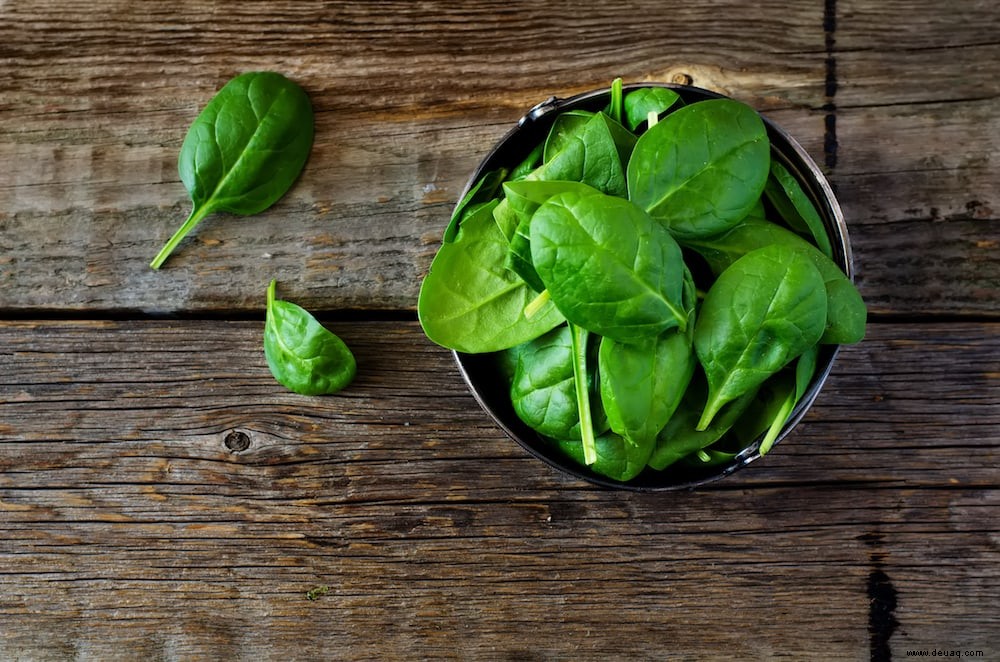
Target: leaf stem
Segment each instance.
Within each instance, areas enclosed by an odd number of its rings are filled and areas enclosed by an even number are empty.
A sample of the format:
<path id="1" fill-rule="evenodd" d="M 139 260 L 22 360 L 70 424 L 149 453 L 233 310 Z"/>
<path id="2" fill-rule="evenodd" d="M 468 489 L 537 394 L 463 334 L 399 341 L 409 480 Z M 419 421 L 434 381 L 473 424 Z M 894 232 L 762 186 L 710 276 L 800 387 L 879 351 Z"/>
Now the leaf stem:
<path id="1" fill-rule="evenodd" d="M 785 399 L 760 444 L 759 453 L 763 457 L 772 447 L 788 419 L 797 400 L 796 393 L 792 392 Z"/>
<path id="2" fill-rule="evenodd" d="M 550 301 L 550 294 L 546 288 L 524 307 L 524 314 L 527 319 L 530 319 L 536 315 L 544 305 Z"/>
<path id="3" fill-rule="evenodd" d="M 612 82 L 611 91 L 611 97 L 609 109 L 610 115 L 617 123 L 622 123 L 623 93 L 623 80 L 619 77 Z"/>
<path id="4" fill-rule="evenodd" d="M 589 466 L 595 463 L 597 459 L 595 434 L 594 434 L 587 376 L 587 347 L 588 331 L 576 325 L 569 324 L 572 342 L 574 383 L 575 387 L 580 421 L 580 427 L 585 464 Z"/>
<path id="5" fill-rule="evenodd" d="M 273 306 L 276 296 L 276 280 L 272 278 L 267 289 L 266 304 L 266 308 L 269 312 Z"/>
<path id="6" fill-rule="evenodd" d="M 193 209 L 188 218 L 166 243 L 150 264 L 150 268 L 158 269 L 177 246 L 192 229 L 207 215 L 212 211 L 209 205 L 203 205 Z"/>

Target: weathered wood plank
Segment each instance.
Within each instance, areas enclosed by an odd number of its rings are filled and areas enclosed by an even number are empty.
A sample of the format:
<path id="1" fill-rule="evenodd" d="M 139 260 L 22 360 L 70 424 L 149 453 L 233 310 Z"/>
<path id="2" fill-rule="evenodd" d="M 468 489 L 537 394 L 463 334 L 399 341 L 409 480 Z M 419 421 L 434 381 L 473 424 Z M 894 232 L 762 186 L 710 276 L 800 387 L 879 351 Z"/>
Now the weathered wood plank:
<path id="1" fill-rule="evenodd" d="M 282 277 L 297 300 L 313 308 L 410 309 L 453 204 L 477 162 L 529 107 L 553 94 L 566 95 L 607 85 L 618 74 L 629 80 L 684 80 L 732 94 L 774 114 L 810 147 L 822 151 L 822 117 L 813 110 L 823 102 L 822 10 L 769 0 L 748 13 L 739 2 L 678 7 L 650 1 L 624 7 L 602 3 L 406 3 L 245 3 L 238 8 L 186 1 L 155 10 L 125 0 L 86 8 L 66 2 L 10 1 L 3 8 L 8 19 L 0 27 L 0 57 L 9 76 L 0 113 L 0 161 L 17 164 L 0 189 L 0 309 L 188 311 L 258 309 L 269 277 Z M 220 216 L 205 221 L 160 274 L 145 266 L 187 213 L 187 199 L 176 173 L 176 155 L 187 126 L 219 86 L 237 72 L 263 67 L 284 71 L 307 88 L 317 112 L 315 147 L 303 176 L 286 199 L 268 213 L 249 219 Z"/>
<path id="2" fill-rule="evenodd" d="M 920 314 L 942 312 L 997 315 L 995 292 L 1000 283 L 995 256 L 1000 242 L 1000 176 L 992 163 L 1000 152 L 1000 123 L 994 110 L 1000 93 L 1000 46 L 995 39 L 1000 27 L 1000 14 L 991 3 L 962 2 L 951 4 L 897 0 L 883 3 L 839 1 L 833 56 L 835 62 L 837 162 L 833 178 L 852 230 L 862 291 L 874 312 Z"/>
<path id="3" fill-rule="evenodd" d="M 886 616 L 900 623 L 885 639 L 898 656 L 908 647 L 962 647 L 992 652 L 999 623 L 991 606 L 996 588 L 996 491 L 884 491 L 787 488 L 670 496 L 566 492 L 517 493 L 502 501 L 477 501 L 441 481 L 426 493 L 439 503 L 366 502 L 315 507 L 310 517 L 254 522 L 252 495 L 234 498 L 207 495 L 199 502 L 214 511 L 213 522 L 133 520 L 107 505 L 95 505 L 92 522 L 16 516 L 1 525 L 5 632 L 0 649 L 5 658 L 78 656 L 105 659 L 276 658 L 356 658 L 540 659 L 610 655 L 660 659 L 670 654 L 706 660 L 723 653 L 743 658 L 868 659 L 872 603 L 867 587 L 874 577 L 895 594 Z M 134 504 L 150 499 L 136 487 L 113 487 Z M 191 505 L 171 496 L 160 507 L 179 510 Z M 330 590 L 312 602 L 304 594 L 317 585 Z M 277 512 L 297 504 L 280 500 L 269 506 Z M 81 499 L 100 490 L 78 488 Z"/>
<path id="4" fill-rule="evenodd" d="M 318 486 L 334 479 L 345 495 L 395 495 L 412 482 L 423 483 L 445 474 L 453 485 L 503 499 L 515 474 L 526 489 L 570 484 L 509 441 L 475 403 L 447 352 L 429 343 L 414 322 L 328 322 L 354 349 L 361 369 L 354 385 L 333 398 L 305 398 L 285 391 L 271 377 L 262 357 L 259 322 L 11 322 L 0 324 L 0 351 L 5 367 L 0 387 L 0 438 L 5 446 L 0 471 L 28 472 L 54 489 L 92 482 L 111 472 L 118 482 L 155 482 L 152 475 L 173 479 L 174 489 L 199 491 L 207 483 L 226 495 L 250 488 L 256 493 L 307 496 Z M 797 431 L 765 459 L 719 484 L 723 488 L 780 484 L 862 482 L 878 486 L 995 486 L 1000 404 L 996 388 L 1000 367 L 1000 338 L 995 325 L 872 325 L 868 341 L 844 349 L 823 392 Z M 233 455 L 224 442 L 233 431 L 248 435 L 250 449 Z"/>
<path id="5" fill-rule="evenodd" d="M 895 651 L 936 646 L 993 651 L 1000 623 L 990 606 L 998 588 L 996 455 L 1000 414 L 996 385 L 999 335 L 994 325 L 872 325 L 870 340 L 846 351 L 805 424 L 765 460 L 707 489 L 666 495 L 608 492 L 562 479 L 504 438 L 469 397 L 446 352 L 427 343 L 414 323 L 331 322 L 360 358 L 359 380 L 340 396 L 308 399 L 285 392 L 271 380 L 259 351 L 260 322 L 10 322 L 0 325 L 0 350 L 5 368 L 0 386 L 0 575 L 0 657 L 54 659 L 73 655 L 106 659 L 288 656 L 306 660 L 325 650 L 335 657 L 541 658 L 616 654 L 630 657 L 713 656 L 867 659 L 875 634 Z M 249 435 L 249 448 L 234 453 L 224 441 L 235 430 Z M 305 592 L 322 584 L 331 590 L 314 602 Z"/>

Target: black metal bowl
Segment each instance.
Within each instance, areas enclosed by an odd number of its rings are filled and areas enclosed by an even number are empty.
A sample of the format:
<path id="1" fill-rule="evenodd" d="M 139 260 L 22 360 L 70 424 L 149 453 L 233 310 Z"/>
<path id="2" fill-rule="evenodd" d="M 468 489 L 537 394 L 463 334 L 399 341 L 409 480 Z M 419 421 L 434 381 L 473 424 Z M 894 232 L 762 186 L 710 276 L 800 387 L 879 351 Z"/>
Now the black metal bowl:
<path id="1" fill-rule="evenodd" d="M 479 404 L 509 436 L 531 454 L 559 471 L 579 479 L 610 488 L 643 491 L 688 489 L 720 479 L 744 467 L 760 457 L 759 439 L 726 463 L 703 467 L 675 464 L 661 471 L 646 469 L 637 477 L 627 482 L 616 481 L 597 474 L 563 455 L 557 448 L 521 421 L 514 411 L 507 386 L 493 355 L 454 353 L 461 373 Z M 797 179 L 818 209 L 832 243 L 834 260 L 853 282 L 854 274 L 850 241 L 841 209 L 825 176 L 804 149 L 780 127 L 762 116 L 771 144 L 772 158 L 780 161 Z M 518 122 L 494 147 L 471 175 L 465 188 L 466 192 L 475 184 L 483 173 L 503 167 L 512 168 L 526 158 L 531 149 L 545 139 L 556 116 L 565 111 L 576 109 L 599 111 L 610 103 L 610 89 L 601 89 L 562 99 L 553 97 L 533 107 Z M 779 442 L 797 425 L 818 395 L 830 372 L 839 350 L 839 346 L 822 346 L 815 377 L 778 437 Z M 685 103 L 724 97 L 711 91 L 689 86 L 658 83 L 638 83 L 624 86 L 624 92 L 643 87 L 665 87 L 676 91 Z"/>

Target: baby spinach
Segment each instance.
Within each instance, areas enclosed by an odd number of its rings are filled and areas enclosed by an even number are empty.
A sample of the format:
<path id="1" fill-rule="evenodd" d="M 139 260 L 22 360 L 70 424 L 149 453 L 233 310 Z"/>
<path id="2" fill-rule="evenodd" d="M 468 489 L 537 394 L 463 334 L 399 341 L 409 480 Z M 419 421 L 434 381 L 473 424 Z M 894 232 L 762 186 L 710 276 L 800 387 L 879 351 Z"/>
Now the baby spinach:
<path id="1" fill-rule="evenodd" d="M 498 203 L 494 201 L 463 221 L 454 241 L 442 245 L 422 283 L 418 300 L 418 317 L 427 336 L 435 342 L 451 349 L 469 353 L 493 352 L 514 346 L 537 337 L 563 322 L 564 318 L 550 301 L 530 318 L 524 315 L 524 308 L 536 295 L 522 279 L 503 267 L 509 246 L 493 219 L 493 209 Z"/>
<path id="2" fill-rule="evenodd" d="M 611 428 L 631 444 L 644 444 L 654 440 L 678 406 L 694 371 L 696 362 L 688 335 L 674 328 L 656 337 L 629 344 L 621 343 L 606 337 L 601 340 L 598 366 L 601 400 Z"/>
<path id="3" fill-rule="evenodd" d="M 514 410 L 522 421 L 541 434 L 552 438 L 581 439 L 580 424 L 574 374 L 574 356 L 571 330 L 566 324 L 520 346 L 516 358 L 516 365 L 510 390 Z"/>
<path id="4" fill-rule="evenodd" d="M 694 334 L 695 349 L 708 381 L 709 392 L 706 407 L 696 429 L 704 430 L 723 405 L 762 383 L 765 379 L 818 342 L 825 328 L 827 303 L 822 277 L 812 262 L 798 251 L 779 244 L 752 251 L 738 260 L 721 274 L 709 290 L 701 307 Z"/>
<path id="5" fill-rule="evenodd" d="M 583 195 L 567 192 L 552 197 L 538 208 L 531 219 L 530 238 L 532 262 L 557 307 L 569 321 L 597 334 L 625 342 L 658 335 L 669 328 L 686 326 L 687 315 L 681 300 L 685 267 L 679 247 L 667 231 L 640 209 L 626 200 L 601 194 Z"/>
<path id="6" fill-rule="evenodd" d="M 768 176 L 770 157 L 767 134 L 760 116 L 746 105 L 726 99 L 712 99 L 680 108 L 646 131 L 637 142 L 627 166 L 628 198 L 649 212 L 652 217 L 662 222 L 678 237 L 705 237 L 724 231 L 745 217 L 760 197 Z"/>
<path id="7" fill-rule="evenodd" d="M 573 440 L 560 440 L 556 442 L 560 450 L 568 457 L 580 464 L 585 465 L 594 472 L 617 481 L 626 482 L 638 476 L 646 466 L 653 449 L 653 443 L 630 444 L 620 436 L 610 431 L 595 437 L 595 460 L 590 463 L 586 463 L 582 442 Z"/>
<path id="8" fill-rule="evenodd" d="M 624 95 L 621 80 L 615 80 L 603 111 L 571 110 L 553 118 L 548 133 L 518 164 L 499 163 L 481 177 L 456 206 L 442 244 L 421 287 L 417 313 L 429 339 L 460 352 L 495 352 L 496 373 L 521 421 L 565 456 L 599 474 L 622 482 L 679 463 L 700 467 L 730 463 L 756 449 L 768 453 L 815 378 L 821 343 L 853 343 L 863 337 L 866 311 L 857 290 L 831 257 L 833 247 L 822 218 L 791 169 L 772 157 L 763 120 L 750 108 L 731 100 L 697 101 L 685 106 L 677 93 L 666 88 L 641 88 Z M 792 231 L 763 219 L 777 212 Z"/>
<path id="9" fill-rule="evenodd" d="M 305 395 L 317 395 L 334 393 L 344 388 L 354 379 L 356 372 L 356 360 L 346 344 L 337 336 L 326 329 L 308 312 L 294 303 L 275 299 L 276 282 L 272 280 L 267 290 L 266 307 L 266 316 L 263 347 L 267 363 L 276 380 L 291 391 Z"/>
<path id="10" fill-rule="evenodd" d="M 705 259 L 714 273 L 718 275 L 742 256 L 753 250 L 775 244 L 784 245 L 799 251 L 810 259 L 823 276 L 828 305 L 826 327 L 820 342 L 824 344 L 852 344 L 860 341 L 864 336 L 867 317 L 866 307 L 858 291 L 840 268 L 814 246 L 791 231 L 762 219 L 747 218 L 728 231 L 714 237 L 682 240 L 683 245 L 696 251 Z"/>
<path id="11" fill-rule="evenodd" d="M 781 163 L 775 160 L 771 162 L 771 171 L 764 190 L 765 195 L 783 219 L 799 234 L 812 237 L 816 245 L 826 257 L 832 258 L 832 247 L 819 213 L 797 180 Z"/>
<path id="12" fill-rule="evenodd" d="M 559 140 L 559 149 L 550 155 L 546 146 L 546 161 L 525 178 L 550 181 L 561 180 L 582 182 L 610 195 L 624 197 L 626 193 L 625 166 L 636 142 L 636 137 L 604 113 L 596 113 Z"/>
<path id="13" fill-rule="evenodd" d="M 205 107 L 191 126 L 183 142 L 178 161 L 179 175 L 193 202 L 193 208 L 189 216 L 150 264 L 153 269 L 158 269 L 182 240 L 204 217 L 213 212 L 226 212 L 243 215 L 260 213 L 271 206 L 288 191 L 305 164 L 313 142 L 313 111 L 308 97 L 301 87 L 278 73 L 268 72 L 250 72 L 238 76 L 227 83 Z"/>
<path id="14" fill-rule="evenodd" d="M 658 117 L 674 106 L 681 105 L 680 96 L 674 91 L 668 88 L 660 87 L 650 87 L 636 89 L 624 97 L 624 109 L 627 127 L 634 132 L 644 123 L 649 121 L 649 113 L 653 113 Z"/>
<path id="15" fill-rule="evenodd" d="M 443 242 L 453 242 L 458 232 L 458 226 L 468 210 L 470 211 L 480 204 L 484 204 L 492 201 L 499 187 L 507 176 L 507 170 L 502 168 L 485 173 L 471 188 L 455 208 L 443 237 Z"/>

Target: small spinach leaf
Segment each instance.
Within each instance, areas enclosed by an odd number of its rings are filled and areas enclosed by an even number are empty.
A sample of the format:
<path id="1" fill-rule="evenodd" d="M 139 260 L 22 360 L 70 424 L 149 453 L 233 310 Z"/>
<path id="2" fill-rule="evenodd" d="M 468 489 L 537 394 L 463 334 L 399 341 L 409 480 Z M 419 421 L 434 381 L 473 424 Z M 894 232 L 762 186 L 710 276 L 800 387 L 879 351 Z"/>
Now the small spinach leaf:
<path id="1" fill-rule="evenodd" d="M 633 444 L 647 443 L 655 438 L 677 408 L 694 371 L 696 362 L 688 335 L 673 328 L 656 337 L 629 344 L 620 343 L 609 338 L 603 338 L 600 345 L 598 371 L 602 403 L 612 430 Z"/>
<path id="2" fill-rule="evenodd" d="M 562 325 L 540 337 L 500 353 L 502 362 L 511 375 L 510 394 L 515 412 L 524 423 L 542 435 L 553 438 L 582 439 L 580 408 L 574 361 L 577 357 L 572 328 Z M 608 430 L 601 408 L 596 406 L 592 408 L 591 426 L 598 433 Z M 591 373 L 585 371 L 583 392 L 588 393 L 588 401 L 594 399 L 595 385 Z"/>
<path id="3" fill-rule="evenodd" d="M 695 349 L 708 381 L 709 395 L 698 429 L 705 430 L 721 406 L 758 386 L 768 377 L 818 342 L 825 328 L 827 302 L 822 277 L 812 262 L 800 252 L 783 245 L 772 245 L 750 252 L 724 271 L 710 288 L 700 309 L 694 336 Z"/>
<path id="4" fill-rule="evenodd" d="M 296 304 L 275 298 L 276 281 L 272 280 L 267 291 L 266 316 L 263 347 L 268 366 L 276 380 L 291 391 L 305 395 L 317 395 L 334 393 L 342 389 L 352 381 L 356 373 L 356 361 L 350 350 L 340 338 L 326 329 L 308 312 Z"/>
<path id="5" fill-rule="evenodd" d="M 620 435 L 610 432 L 597 436 L 595 443 L 595 461 L 588 466 L 594 472 L 614 480 L 625 482 L 635 478 L 645 468 L 653 449 L 653 443 L 629 444 Z M 560 440 L 556 442 L 563 453 L 580 464 L 586 465 L 582 442 L 573 440 Z"/>
<path id="6" fill-rule="evenodd" d="M 575 141 L 586 124 L 594 117 L 595 113 L 582 110 L 571 110 L 559 114 L 554 120 L 544 144 L 542 163 L 549 162 L 557 154 L 567 147 L 569 143 Z"/>
<path id="7" fill-rule="evenodd" d="M 507 170 L 501 168 L 486 173 L 474 184 L 454 209 L 449 224 L 444 232 L 443 241 L 450 243 L 454 240 L 458 232 L 458 228 L 467 211 L 479 204 L 484 204 L 496 197 L 497 191 L 507 175 Z"/>
<path id="8" fill-rule="evenodd" d="M 527 179 L 552 181 L 559 180 L 582 182 L 610 195 L 622 197 L 626 195 L 625 165 L 637 140 L 633 134 L 603 113 L 597 113 L 559 141 L 561 146 L 554 154 L 546 154 L 547 158 L 543 164 L 529 175 Z"/>
<path id="9" fill-rule="evenodd" d="M 268 72 L 250 72 L 238 76 L 227 83 L 205 107 L 191 126 L 182 145 L 178 162 L 179 175 L 193 202 L 193 208 L 188 218 L 169 240 L 149 266 L 158 269 L 182 240 L 204 217 L 213 212 L 228 212 L 241 215 L 260 213 L 271 206 L 287 192 L 303 168 L 312 146 L 314 133 L 313 112 L 309 98 L 299 86 L 278 73 Z"/>
<path id="10" fill-rule="evenodd" d="M 704 375 L 701 371 L 696 371 L 682 399 L 681 404 L 657 436 L 654 450 L 649 461 L 649 466 L 657 470 L 661 470 L 690 455 L 717 442 L 730 430 L 741 416 L 753 405 L 758 389 L 753 389 L 723 406 L 710 425 L 703 430 L 697 430 L 699 418 L 706 404 L 707 394 L 707 386 Z"/>
<path id="11" fill-rule="evenodd" d="M 778 225 L 762 219 L 747 218 L 730 230 L 714 237 L 681 240 L 685 246 L 694 250 L 704 257 L 714 274 L 718 275 L 741 257 L 753 250 L 774 244 L 784 245 L 797 250 L 808 256 L 823 276 L 828 302 L 826 327 L 820 342 L 824 344 L 850 344 L 858 342 L 864 337 L 867 315 L 866 307 L 857 289 L 840 268 L 814 246 L 794 233 Z"/>
<path id="12" fill-rule="evenodd" d="M 577 404 L 573 362 L 573 346 L 571 332 L 567 325 L 561 325 L 555 329 L 518 347 L 515 369 L 510 391 L 512 404 L 517 415 L 525 424 L 545 436 L 570 439 L 580 439 L 580 421 Z"/>
<path id="13" fill-rule="evenodd" d="M 679 109 L 645 132 L 636 144 L 627 168 L 628 198 L 665 224 L 677 237 L 701 237 L 716 234 L 731 227 L 745 217 L 760 197 L 767 179 L 770 158 L 769 143 L 763 122 L 757 113 L 742 103 L 725 99 L 698 102 Z"/>
<path id="14" fill-rule="evenodd" d="M 675 105 L 682 105 L 679 94 L 669 88 L 657 87 L 649 87 L 635 90 L 624 97 L 624 109 L 626 117 L 626 124 L 630 130 L 635 131 L 644 123 L 648 121 L 649 113 L 655 113 L 658 117 Z"/>
<path id="15" fill-rule="evenodd" d="M 531 219 L 530 240 L 532 261 L 556 306 L 570 322 L 600 335 L 624 342 L 655 336 L 672 327 L 686 328 L 687 316 L 682 299 L 685 267 L 679 247 L 667 231 L 640 209 L 626 200 L 601 194 L 583 196 L 573 191 L 554 196 L 540 206 Z"/>
<path id="16" fill-rule="evenodd" d="M 826 257 L 832 258 L 832 247 L 819 213 L 794 176 L 779 161 L 772 161 L 768 180 L 764 190 L 765 195 L 780 215 L 792 229 L 801 234 L 812 237 L 816 245 Z"/>
<path id="17" fill-rule="evenodd" d="M 524 308 L 536 295 L 522 279 L 502 266 L 508 251 L 508 242 L 493 219 L 493 211 L 498 203 L 493 201 L 462 222 L 454 242 L 442 244 L 422 284 L 418 300 L 418 316 L 425 334 L 433 341 L 445 347 L 467 353 L 491 352 L 509 348 L 540 336 L 565 320 L 551 301 L 529 318 L 524 315 Z"/>

